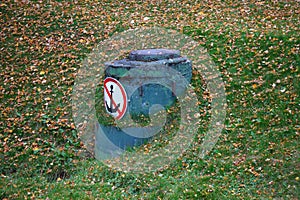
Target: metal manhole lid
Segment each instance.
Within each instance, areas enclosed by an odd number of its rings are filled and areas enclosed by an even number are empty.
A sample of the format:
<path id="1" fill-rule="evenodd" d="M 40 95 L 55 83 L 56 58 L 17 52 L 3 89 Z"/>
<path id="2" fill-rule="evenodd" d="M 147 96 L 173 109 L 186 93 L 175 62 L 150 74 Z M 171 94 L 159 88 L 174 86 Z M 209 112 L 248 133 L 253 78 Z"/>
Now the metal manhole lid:
<path id="1" fill-rule="evenodd" d="M 128 57 L 129 60 L 132 61 L 141 61 L 148 62 L 161 60 L 168 59 L 179 58 L 180 56 L 180 52 L 179 50 L 161 49 L 142 49 L 144 50 L 139 50 L 131 51 Z"/>

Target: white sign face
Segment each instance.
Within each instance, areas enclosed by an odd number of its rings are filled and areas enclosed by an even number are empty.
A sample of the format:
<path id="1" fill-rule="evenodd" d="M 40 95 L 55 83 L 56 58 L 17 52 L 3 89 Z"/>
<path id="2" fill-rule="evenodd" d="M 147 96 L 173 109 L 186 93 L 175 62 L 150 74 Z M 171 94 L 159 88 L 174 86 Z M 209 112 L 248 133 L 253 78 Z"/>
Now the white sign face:
<path id="1" fill-rule="evenodd" d="M 127 96 L 124 88 L 119 81 L 111 77 L 107 77 L 104 81 L 104 100 L 106 111 L 110 114 L 116 119 L 121 119 L 124 115 L 126 111 L 127 107 Z"/>

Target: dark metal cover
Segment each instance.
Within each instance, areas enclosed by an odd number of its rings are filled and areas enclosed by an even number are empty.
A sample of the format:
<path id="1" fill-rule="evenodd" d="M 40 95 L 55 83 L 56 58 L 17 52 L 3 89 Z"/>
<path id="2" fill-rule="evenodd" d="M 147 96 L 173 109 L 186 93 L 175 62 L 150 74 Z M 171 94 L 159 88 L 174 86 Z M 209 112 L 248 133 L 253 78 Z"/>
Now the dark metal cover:
<path id="1" fill-rule="evenodd" d="M 180 57 L 180 51 L 178 50 L 160 49 L 142 49 L 144 50 L 139 50 L 131 51 L 128 57 L 129 60 L 132 61 L 141 61 L 148 62 L 161 60 L 166 59 L 171 59 Z"/>

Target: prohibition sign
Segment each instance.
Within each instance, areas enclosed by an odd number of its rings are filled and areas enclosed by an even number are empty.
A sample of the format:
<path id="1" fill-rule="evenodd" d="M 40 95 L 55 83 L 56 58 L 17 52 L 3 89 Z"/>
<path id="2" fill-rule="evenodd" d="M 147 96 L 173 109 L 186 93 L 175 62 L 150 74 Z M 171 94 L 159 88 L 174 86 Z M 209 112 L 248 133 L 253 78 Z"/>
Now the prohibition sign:
<path id="1" fill-rule="evenodd" d="M 127 107 L 127 96 L 124 88 L 119 81 L 111 77 L 107 77 L 104 81 L 104 100 L 106 111 L 110 114 L 116 119 L 121 119 L 124 115 L 126 111 Z"/>

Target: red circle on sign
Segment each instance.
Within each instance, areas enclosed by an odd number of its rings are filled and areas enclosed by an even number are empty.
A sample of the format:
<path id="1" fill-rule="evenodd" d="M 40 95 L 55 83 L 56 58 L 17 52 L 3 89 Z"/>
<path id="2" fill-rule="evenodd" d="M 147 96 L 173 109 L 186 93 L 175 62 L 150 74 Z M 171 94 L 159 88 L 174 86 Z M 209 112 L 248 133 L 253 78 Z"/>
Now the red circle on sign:
<path id="1" fill-rule="evenodd" d="M 117 106 L 117 104 L 112 97 L 111 93 L 110 92 L 108 87 L 107 89 L 107 83 L 108 85 L 110 81 L 111 82 L 118 87 L 118 88 L 120 92 L 122 101 L 120 102 L 119 102 L 121 109 L 117 108 L 116 113 L 117 111 L 117 115 L 113 115 L 115 118 L 119 120 L 120 119 L 123 117 L 126 111 L 127 107 L 127 96 L 124 88 L 119 81 L 111 77 L 107 77 L 104 81 L 104 92 L 109 98 L 111 102 L 111 105 L 116 108 Z M 105 99 L 105 94 L 104 96 L 104 101 Z M 108 108 L 105 109 L 108 111 Z"/>

